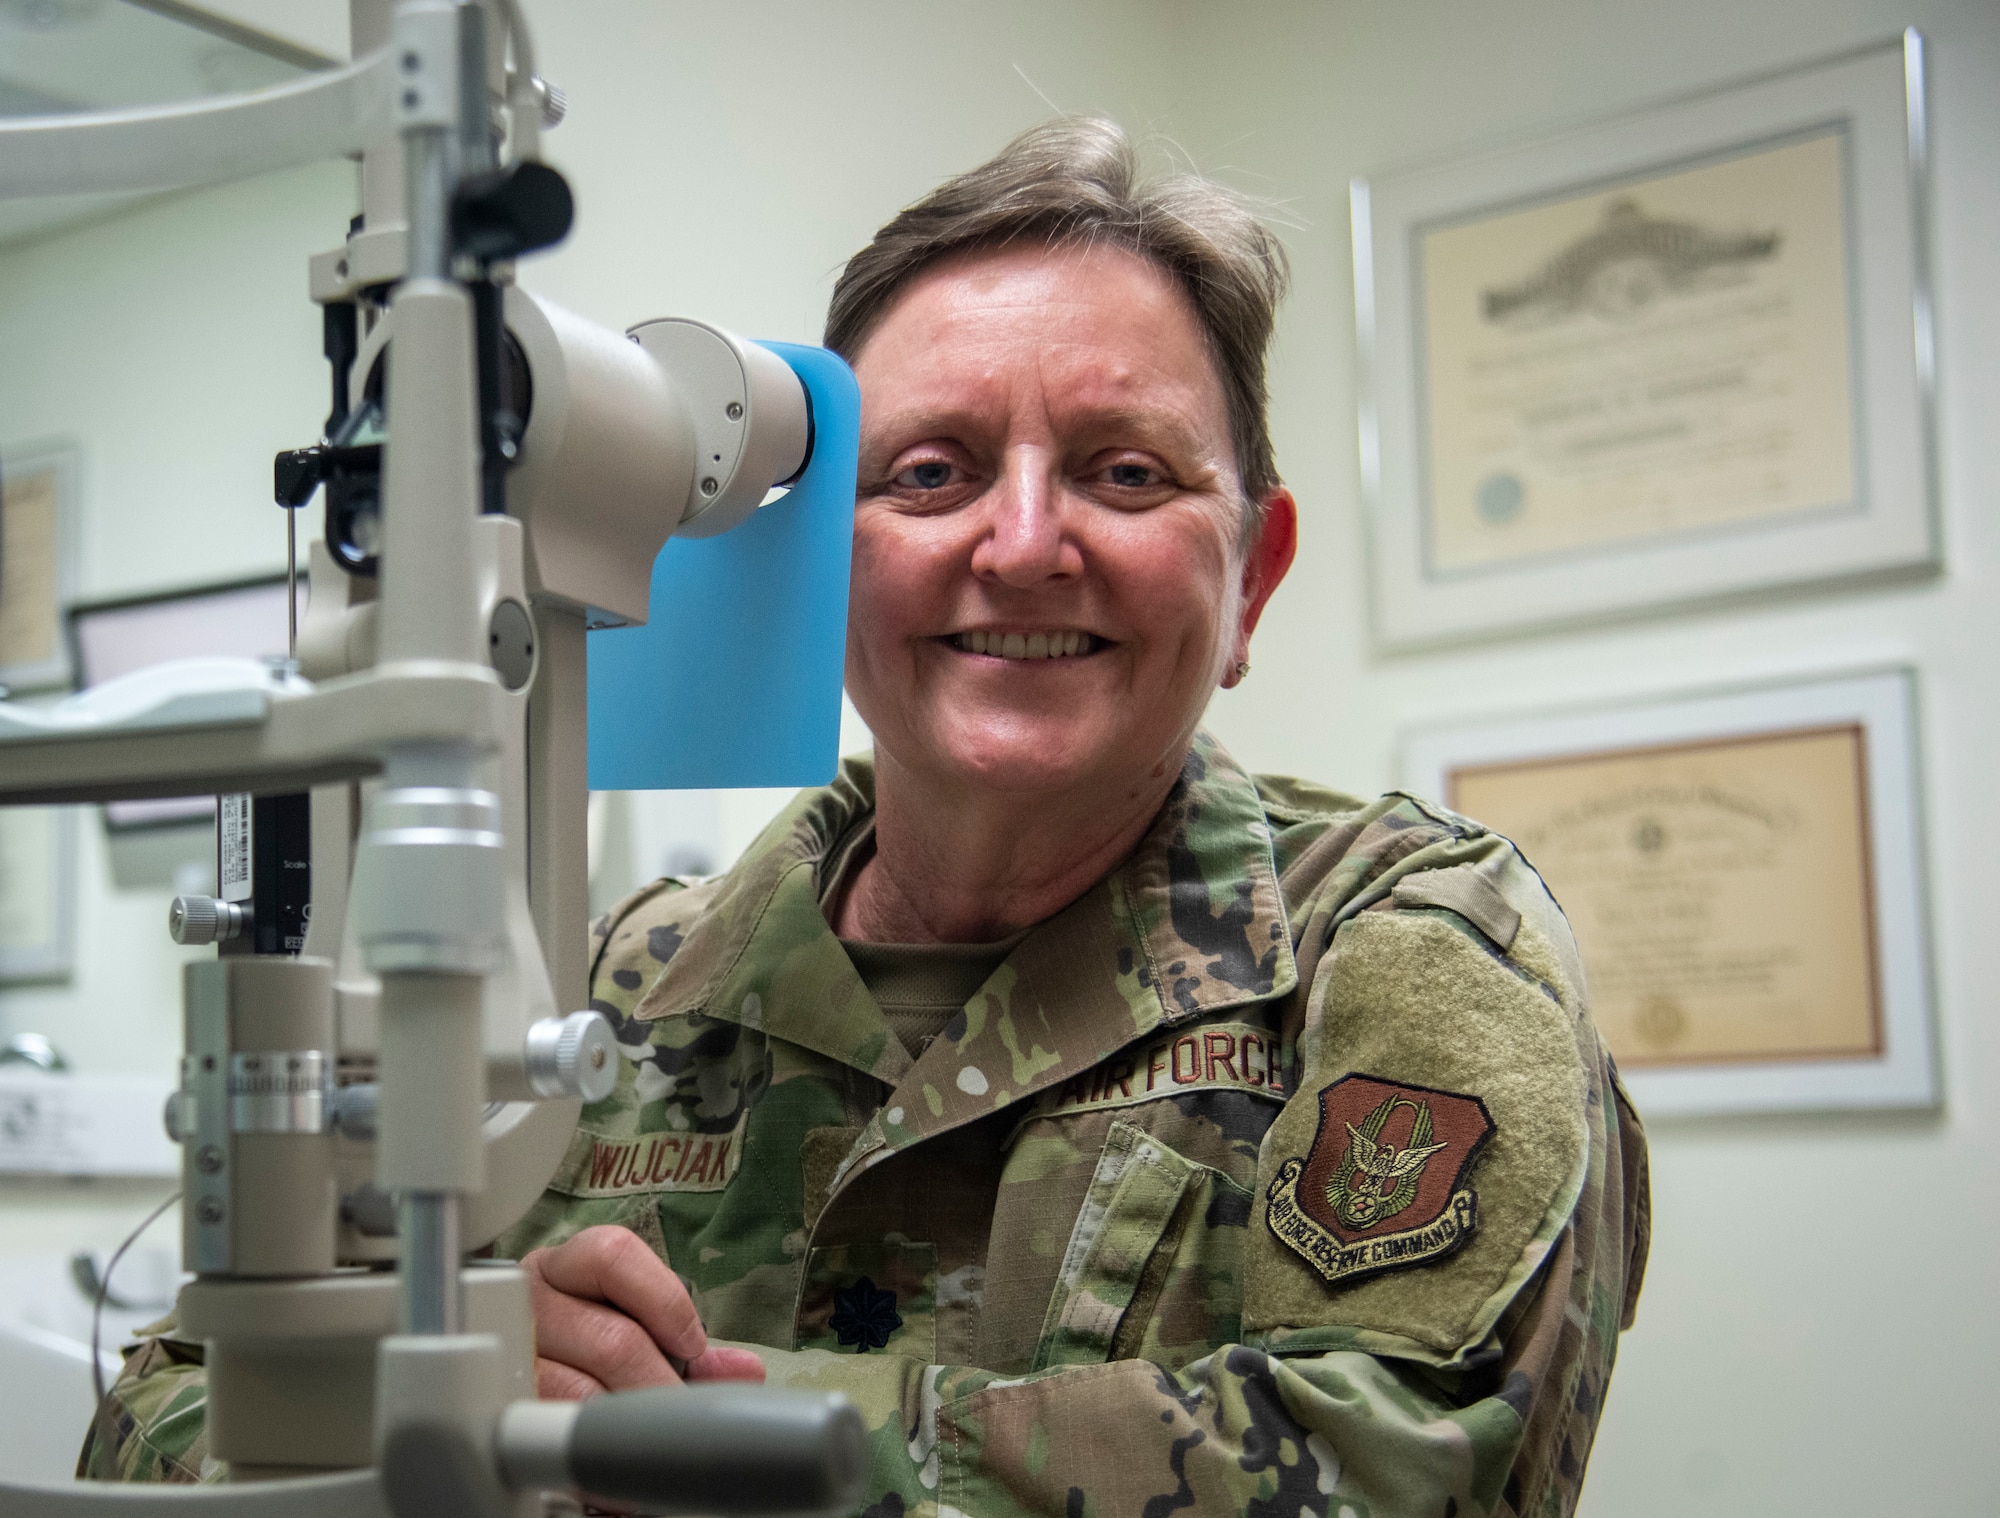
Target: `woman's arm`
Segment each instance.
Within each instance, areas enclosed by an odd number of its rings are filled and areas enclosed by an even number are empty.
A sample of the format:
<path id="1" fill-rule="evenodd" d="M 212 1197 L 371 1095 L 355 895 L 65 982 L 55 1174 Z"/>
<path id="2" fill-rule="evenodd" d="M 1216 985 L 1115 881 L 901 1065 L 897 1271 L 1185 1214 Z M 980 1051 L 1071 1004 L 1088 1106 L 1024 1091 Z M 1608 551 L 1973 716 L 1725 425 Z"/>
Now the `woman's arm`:
<path id="1" fill-rule="evenodd" d="M 773 1385 L 845 1392 L 860 1406 L 871 1433 L 870 1514 L 1073 1515 L 1320 1515 L 1359 1518 L 1469 1518 L 1497 1511 L 1524 1432 L 1522 1418 L 1502 1395 L 1486 1396 L 1459 1408 L 1413 1368 L 1355 1351 L 1291 1358 L 1231 1344 L 1175 1373 L 1135 1359 L 1057 1369 L 1022 1378 L 883 1355 L 762 1352 Z"/>

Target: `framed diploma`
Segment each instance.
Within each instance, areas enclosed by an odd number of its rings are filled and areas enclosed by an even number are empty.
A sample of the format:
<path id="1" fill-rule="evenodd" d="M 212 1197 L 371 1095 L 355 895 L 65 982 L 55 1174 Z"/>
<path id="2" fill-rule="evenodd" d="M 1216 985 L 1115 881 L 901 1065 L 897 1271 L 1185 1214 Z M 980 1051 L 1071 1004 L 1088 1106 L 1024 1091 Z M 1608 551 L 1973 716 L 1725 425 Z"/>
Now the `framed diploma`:
<path id="1" fill-rule="evenodd" d="M 1891 44 L 1463 162 L 1353 183 L 1352 202 L 1363 391 L 1363 474 L 1372 523 L 1376 630 L 1383 646 L 1400 649 L 1812 582 L 1932 571 L 1940 560 L 1932 491 L 1930 331 L 1923 248 L 1924 121 L 1920 38 L 1912 31 Z"/>
<path id="2" fill-rule="evenodd" d="M 64 632 L 64 610 L 74 590 L 76 523 L 76 454 L 72 448 L 47 445 L 8 451 L 0 457 L 0 685 L 18 692 L 67 685 L 71 678 L 70 655 Z"/>
<path id="3" fill-rule="evenodd" d="M 64 807 L 0 808 L 0 984 L 63 979 L 71 973 L 75 900 L 75 809 Z"/>
<path id="4" fill-rule="evenodd" d="M 1931 1106 L 1937 1102 L 1914 745 L 1914 689 L 1910 671 L 1894 670 L 1638 706 L 1420 733 L 1407 746 L 1411 786 L 1513 838 L 1567 913 L 1582 953 L 1594 1016 L 1644 1114 Z"/>

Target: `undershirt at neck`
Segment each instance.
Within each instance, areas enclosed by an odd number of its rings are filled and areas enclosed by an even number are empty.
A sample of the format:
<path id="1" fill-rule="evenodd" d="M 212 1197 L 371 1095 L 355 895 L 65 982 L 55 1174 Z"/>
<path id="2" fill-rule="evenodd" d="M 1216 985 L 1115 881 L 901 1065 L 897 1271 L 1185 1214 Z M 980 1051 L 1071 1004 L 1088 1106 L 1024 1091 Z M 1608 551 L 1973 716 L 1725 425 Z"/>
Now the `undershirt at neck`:
<path id="1" fill-rule="evenodd" d="M 1025 935 L 1025 931 L 993 945 L 899 945 L 841 941 L 860 978 L 884 1013 L 888 1023 L 913 1059 L 921 1055 Z"/>
<path id="2" fill-rule="evenodd" d="M 919 1057 L 1030 930 L 1025 929 L 1001 941 L 977 944 L 882 944 L 842 938 L 840 942 L 866 988 L 883 1011 L 889 1025 L 912 1058 Z M 820 905 L 830 918 L 860 868 L 874 854 L 874 828 L 870 820 L 853 829 L 830 850 L 821 877 Z"/>

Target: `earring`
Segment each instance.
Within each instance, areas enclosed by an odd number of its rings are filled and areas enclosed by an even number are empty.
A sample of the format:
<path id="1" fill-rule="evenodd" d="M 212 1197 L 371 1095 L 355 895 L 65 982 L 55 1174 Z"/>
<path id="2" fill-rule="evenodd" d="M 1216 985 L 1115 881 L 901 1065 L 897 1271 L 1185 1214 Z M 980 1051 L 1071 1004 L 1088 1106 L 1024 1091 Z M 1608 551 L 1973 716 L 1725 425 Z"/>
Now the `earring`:
<path id="1" fill-rule="evenodd" d="M 1235 679 L 1240 683 L 1250 671 L 1251 666 L 1248 660 L 1237 662 L 1234 668 Z"/>

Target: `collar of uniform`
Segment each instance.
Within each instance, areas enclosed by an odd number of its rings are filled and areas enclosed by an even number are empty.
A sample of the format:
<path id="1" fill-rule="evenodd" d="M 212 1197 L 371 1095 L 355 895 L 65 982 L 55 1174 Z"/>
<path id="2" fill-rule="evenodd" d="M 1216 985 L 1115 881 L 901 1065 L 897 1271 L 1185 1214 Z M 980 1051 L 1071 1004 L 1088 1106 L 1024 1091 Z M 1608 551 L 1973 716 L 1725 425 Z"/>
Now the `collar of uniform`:
<path id="1" fill-rule="evenodd" d="M 1233 1006 L 1289 993 L 1298 983 L 1288 924 L 1274 864 L 1272 833 L 1255 783 L 1213 737 L 1198 731 L 1178 782 L 1146 838 L 1112 879 L 1134 936 L 1143 948 L 1165 1023 L 1171 1024 Z"/>
<path id="2" fill-rule="evenodd" d="M 1144 839 L 1119 870 L 1029 934 L 900 1080 L 839 1174 L 835 1186 L 890 1153 L 965 1124 L 1079 1075 L 1158 1028 L 1292 991 L 1297 973 L 1261 801 L 1252 781 L 1212 737 L 1199 733 L 1178 783 Z"/>
<path id="3" fill-rule="evenodd" d="M 820 910 L 819 869 L 838 841 L 873 804 L 873 765 L 864 757 L 849 757 L 830 786 L 802 793 L 744 854 L 704 912 L 682 930 L 685 936 L 660 975 L 634 1008 L 633 1019 L 644 1021 L 693 1012 L 755 1028 L 869 1073 L 892 1086 L 912 1065 Z"/>
<path id="4" fill-rule="evenodd" d="M 831 787 L 804 794 L 750 849 L 633 1012 L 641 1021 L 692 1011 L 753 1026 L 912 1090 L 902 1109 L 910 1139 L 952 1126 L 1060 1081 L 1161 1026 L 1289 992 L 1298 979 L 1262 805 L 1251 779 L 1212 737 L 1198 733 L 1174 790 L 1134 853 L 1105 880 L 1028 935 L 914 1069 L 824 918 L 818 901 L 820 863 L 873 800 L 872 763 L 850 758 Z"/>

